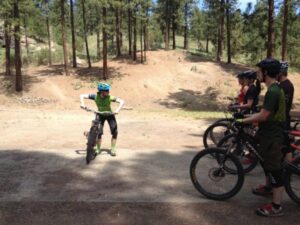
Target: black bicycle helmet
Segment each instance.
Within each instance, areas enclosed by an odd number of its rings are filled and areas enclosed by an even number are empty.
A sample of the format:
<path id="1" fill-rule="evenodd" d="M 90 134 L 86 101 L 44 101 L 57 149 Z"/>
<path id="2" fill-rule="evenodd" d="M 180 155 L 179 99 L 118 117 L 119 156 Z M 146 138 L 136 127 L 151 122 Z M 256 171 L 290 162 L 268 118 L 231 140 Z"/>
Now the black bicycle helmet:
<path id="1" fill-rule="evenodd" d="M 244 72 L 239 73 L 237 74 L 237 78 L 243 78 L 244 76 Z"/>
<path id="2" fill-rule="evenodd" d="M 262 71 L 264 75 L 266 71 L 267 73 L 267 75 L 272 78 L 276 78 L 280 72 L 281 68 L 281 65 L 279 61 L 275 59 L 269 58 L 267 58 L 255 65 L 263 70 Z"/>
<path id="3" fill-rule="evenodd" d="M 244 77 L 248 79 L 254 79 L 254 81 L 257 77 L 256 72 L 251 70 L 244 72 Z"/>

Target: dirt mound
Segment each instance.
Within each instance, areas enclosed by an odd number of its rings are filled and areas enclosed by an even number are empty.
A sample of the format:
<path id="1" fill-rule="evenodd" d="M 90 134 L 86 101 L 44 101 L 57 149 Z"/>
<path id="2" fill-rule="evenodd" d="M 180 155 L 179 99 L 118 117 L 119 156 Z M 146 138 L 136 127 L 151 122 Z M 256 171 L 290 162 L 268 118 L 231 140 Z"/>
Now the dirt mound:
<path id="1" fill-rule="evenodd" d="M 112 59 L 109 63 L 109 73 L 111 78 L 108 82 L 112 83 L 112 89 L 111 93 L 124 99 L 127 105 L 137 108 L 153 110 L 168 108 L 174 108 L 192 111 L 206 111 L 219 110 L 225 107 L 227 103 L 226 97 L 230 96 L 234 96 L 239 88 L 235 76 L 238 72 L 249 68 L 241 65 L 220 63 L 209 61 L 199 56 L 187 54 L 185 51 L 177 50 L 179 51 L 152 51 L 147 53 L 147 62 L 144 64 L 135 63 L 127 58 Z M 93 68 L 91 69 L 81 67 L 76 69 L 71 69 L 71 76 L 67 77 L 63 75 L 63 67 L 60 65 L 49 67 L 44 66 L 40 67 L 31 67 L 24 70 L 24 92 L 21 94 L 14 93 L 14 79 L 9 80 L 1 75 L 1 86 L 0 100 L 2 104 L 15 104 L 30 105 L 32 101 L 20 101 L 20 97 L 27 99 L 33 99 L 42 98 L 41 104 L 37 104 L 46 108 L 59 108 L 70 109 L 79 107 L 79 95 L 82 93 L 95 93 L 96 82 L 100 79 L 102 62 L 93 63 Z M 291 74 L 290 78 L 294 83 L 295 87 L 299 86 L 300 80 L 296 74 Z M 296 105 L 300 101 L 299 96 L 296 89 L 295 99 Z"/>

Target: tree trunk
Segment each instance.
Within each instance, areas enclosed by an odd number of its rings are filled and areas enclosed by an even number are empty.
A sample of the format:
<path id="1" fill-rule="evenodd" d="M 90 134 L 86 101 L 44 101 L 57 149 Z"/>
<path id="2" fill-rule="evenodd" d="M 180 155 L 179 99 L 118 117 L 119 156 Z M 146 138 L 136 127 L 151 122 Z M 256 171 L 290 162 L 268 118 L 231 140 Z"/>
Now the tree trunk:
<path id="1" fill-rule="evenodd" d="M 165 50 L 169 50 L 169 25 L 167 21 L 166 25 L 165 34 Z"/>
<path id="2" fill-rule="evenodd" d="M 141 19 L 140 37 L 140 48 L 141 62 L 142 64 L 144 62 L 143 55 L 143 23 Z"/>
<path id="3" fill-rule="evenodd" d="M 4 25 L 5 43 L 5 75 L 10 76 L 11 74 L 11 60 L 10 56 L 11 42 L 11 23 L 6 20 L 5 19 Z"/>
<path id="4" fill-rule="evenodd" d="M 167 0 L 165 4 L 166 4 L 165 7 L 165 21 L 166 25 L 165 28 L 166 26 L 165 35 L 165 50 L 169 50 L 169 46 L 170 32 L 170 11 L 169 13 L 170 6 L 170 2 Z"/>
<path id="5" fill-rule="evenodd" d="M 75 0 L 70 0 L 70 5 L 71 21 L 71 27 L 72 41 L 72 45 L 73 61 L 73 67 L 75 68 L 77 67 L 76 52 L 76 42 L 75 37 L 74 20 L 74 12 L 73 1 Z"/>
<path id="6" fill-rule="evenodd" d="M 118 8 L 115 9 L 116 23 L 116 40 L 117 44 L 116 42 L 117 46 L 117 57 L 121 56 L 121 49 L 120 40 L 121 42 L 120 37 L 120 9 Z"/>
<path id="7" fill-rule="evenodd" d="M 129 43 L 128 47 L 129 45 L 128 54 L 131 55 L 132 55 L 132 12 L 130 8 L 128 10 L 128 45 Z M 130 3 L 130 1 L 127 2 Z"/>
<path id="8" fill-rule="evenodd" d="M 147 49 L 147 26 L 145 23 L 143 28 L 144 42 L 144 61 L 148 60 L 147 59 L 147 53 L 146 55 Z"/>
<path id="9" fill-rule="evenodd" d="M 120 47 L 121 49 L 122 51 L 123 44 L 123 33 L 122 29 L 123 17 L 123 11 L 121 8 L 120 13 Z M 121 50 L 121 54 L 122 54 L 122 52 Z"/>
<path id="10" fill-rule="evenodd" d="M 114 35 L 112 33 L 111 37 L 110 41 L 111 39 L 111 44 L 113 50 L 115 46 L 114 39 Z"/>
<path id="11" fill-rule="evenodd" d="M 137 26 L 136 15 L 134 15 L 133 18 L 133 40 L 134 38 L 133 43 L 133 60 L 136 61 L 137 59 Z"/>
<path id="12" fill-rule="evenodd" d="M 206 42 L 206 53 L 209 53 L 209 37 L 207 35 Z"/>
<path id="13" fill-rule="evenodd" d="M 146 51 L 150 50 L 149 49 L 149 43 L 148 32 L 148 28 L 147 26 L 149 22 L 149 10 L 147 7 L 146 12 L 146 18 L 147 18 L 144 28 L 144 45 L 145 51 L 144 49 L 145 55 L 145 61 L 146 59 Z"/>
<path id="14" fill-rule="evenodd" d="M 91 68 L 91 62 L 89 52 L 88 41 L 87 36 L 86 23 L 85 8 L 85 0 L 82 0 L 82 4 L 83 20 L 84 36 L 85 41 L 86 51 L 88 63 L 88 67 Z"/>
<path id="15" fill-rule="evenodd" d="M 65 32 L 65 7 L 64 9 L 65 0 L 62 0 L 60 1 L 61 5 L 60 3 L 61 11 L 61 21 L 62 37 L 63 46 L 64 58 L 64 68 L 66 76 L 69 76 L 68 63 L 68 56 L 66 43 Z"/>
<path id="16" fill-rule="evenodd" d="M 274 0 L 268 0 L 269 9 L 268 10 L 268 35 L 267 52 L 267 57 L 270 58 L 274 57 L 275 39 L 274 21 Z"/>
<path id="17" fill-rule="evenodd" d="M 282 35 L 282 51 L 281 53 L 282 57 L 282 61 L 287 61 L 287 36 L 288 20 L 289 4 L 289 0 L 284 0 L 284 16 L 283 20 Z"/>
<path id="18" fill-rule="evenodd" d="M 224 0 L 221 0 L 220 7 L 220 20 L 218 30 L 218 38 L 217 55 L 217 61 L 221 61 L 222 56 L 223 52 L 224 33 L 224 5 Z"/>
<path id="19" fill-rule="evenodd" d="M 50 32 L 49 17 L 49 4 L 48 0 L 46 0 L 47 13 L 46 18 L 47 35 L 48 37 L 48 60 L 49 66 L 52 66 L 52 62 L 51 47 L 51 41 Z"/>
<path id="20" fill-rule="evenodd" d="M 26 51 L 28 57 L 29 54 L 29 46 L 28 42 L 27 29 L 26 18 L 24 18 L 23 21 L 24 25 L 24 29 L 25 41 Z"/>
<path id="21" fill-rule="evenodd" d="M 102 75 L 104 80 L 106 80 L 108 78 L 108 74 L 107 57 L 107 40 L 106 23 L 107 11 L 106 7 L 103 7 L 102 13 L 103 21 L 103 29 L 102 27 L 103 35 L 103 73 Z"/>
<path id="22" fill-rule="evenodd" d="M 101 38 L 100 40 L 101 36 L 101 22 L 102 24 L 101 20 L 102 12 L 99 11 L 102 10 L 102 7 L 97 7 L 97 13 L 96 20 L 97 18 L 96 34 L 96 46 L 97 50 L 96 55 L 97 53 L 97 59 L 100 60 L 101 58 Z"/>
<path id="23" fill-rule="evenodd" d="M 97 45 L 96 43 L 97 47 L 97 59 L 100 60 L 101 56 L 100 41 L 100 32 L 97 28 L 96 34 L 97 36 L 96 40 L 97 38 Z"/>
<path id="24" fill-rule="evenodd" d="M 184 18 L 185 22 L 184 29 L 184 49 L 188 49 L 188 4 L 186 1 L 184 8 Z"/>
<path id="25" fill-rule="evenodd" d="M 13 4 L 14 4 L 14 20 L 15 18 L 14 24 L 15 22 L 14 29 L 15 47 L 15 61 L 16 79 L 16 90 L 17 92 L 21 92 L 23 90 L 22 77 L 22 73 L 21 69 L 22 65 L 21 60 L 21 54 L 20 35 L 21 37 L 20 28 L 19 4 L 19 0 L 15 0 Z"/>
<path id="26" fill-rule="evenodd" d="M 172 16 L 172 31 L 173 45 L 173 50 L 177 49 L 176 48 L 176 29 L 175 16 Z"/>
<path id="27" fill-rule="evenodd" d="M 226 0 L 226 20 L 227 24 L 226 22 L 227 28 L 227 63 L 230 64 L 231 62 L 231 29 L 230 12 L 230 5 L 229 0 Z"/>

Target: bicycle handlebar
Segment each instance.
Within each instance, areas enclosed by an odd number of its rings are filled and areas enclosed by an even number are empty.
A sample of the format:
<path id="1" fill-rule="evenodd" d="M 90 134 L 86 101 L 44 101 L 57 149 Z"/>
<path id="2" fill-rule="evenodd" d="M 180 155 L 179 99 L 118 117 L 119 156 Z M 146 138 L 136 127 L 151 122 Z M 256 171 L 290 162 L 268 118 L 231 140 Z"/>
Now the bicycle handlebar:
<path id="1" fill-rule="evenodd" d="M 81 106 L 80 108 L 88 112 L 93 112 L 93 113 L 105 116 L 116 115 L 116 113 L 108 111 L 102 111 L 104 112 L 97 111 L 87 107 L 83 107 Z"/>

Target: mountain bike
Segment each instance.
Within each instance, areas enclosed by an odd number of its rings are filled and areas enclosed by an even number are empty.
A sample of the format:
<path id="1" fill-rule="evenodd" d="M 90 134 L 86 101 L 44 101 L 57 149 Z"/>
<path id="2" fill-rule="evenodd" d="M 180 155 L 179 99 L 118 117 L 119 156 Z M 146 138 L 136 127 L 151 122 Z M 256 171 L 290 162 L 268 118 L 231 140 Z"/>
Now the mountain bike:
<path id="1" fill-rule="evenodd" d="M 245 173 L 247 173 L 253 170 L 261 159 L 257 151 L 257 144 L 256 140 L 255 135 L 256 130 L 252 130 L 251 125 L 236 126 L 234 122 L 229 126 L 234 126 L 234 132 L 225 136 L 221 139 L 217 145 L 219 147 L 224 148 L 231 152 L 231 153 L 236 155 L 242 164 L 243 169 Z M 288 148 L 294 152 L 297 147 L 295 146 L 300 146 L 300 140 L 296 140 L 295 138 L 300 136 L 298 129 L 297 131 L 298 122 L 300 121 L 294 120 L 293 126 L 291 130 L 285 130 L 285 136 L 286 140 L 283 148 Z M 235 171 L 229 167 L 224 167 L 233 174 Z M 233 128 L 230 129 L 233 130 Z"/>
<path id="2" fill-rule="evenodd" d="M 239 192 L 243 185 L 245 173 L 241 163 L 234 152 L 224 148 L 217 147 L 215 148 L 208 148 L 201 151 L 192 159 L 190 166 L 190 176 L 193 184 L 198 191 L 209 199 L 218 200 L 225 200 L 231 198 Z M 300 204 L 300 150 L 298 145 L 295 154 L 291 162 L 284 162 L 285 189 L 290 198 L 298 204 Z M 253 152 L 259 160 L 263 160 L 257 151 Z M 300 133 L 293 133 L 296 134 L 300 136 Z"/>
<path id="3" fill-rule="evenodd" d="M 234 127 L 234 123 L 235 119 L 239 118 L 243 118 L 245 117 L 244 112 L 238 112 L 235 110 L 232 111 L 228 111 L 232 114 L 231 115 L 230 117 L 223 118 L 218 120 L 209 126 L 205 131 L 203 135 L 203 144 L 205 148 L 212 147 L 216 147 L 219 142 L 223 137 L 232 133 L 234 133 L 238 130 Z M 254 126 L 248 126 L 247 131 L 251 133 L 255 133 L 256 131 L 256 127 Z M 229 113 L 225 114 L 226 115 Z"/>
<path id="4" fill-rule="evenodd" d="M 92 109 L 85 107 L 80 107 L 84 110 L 89 112 L 93 112 L 95 114 L 95 118 L 92 122 L 92 124 L 89 131 L 85 134 L 87 138 L 86 158 L 86 164 L 89 164 L 96 156 L 95 148 L 100 130 L 102 125 L 100 121 L 100 118 L 110 116 L 115 114 L 112 112 L 107 111 L 102 112 L 96 111 Z"/>

